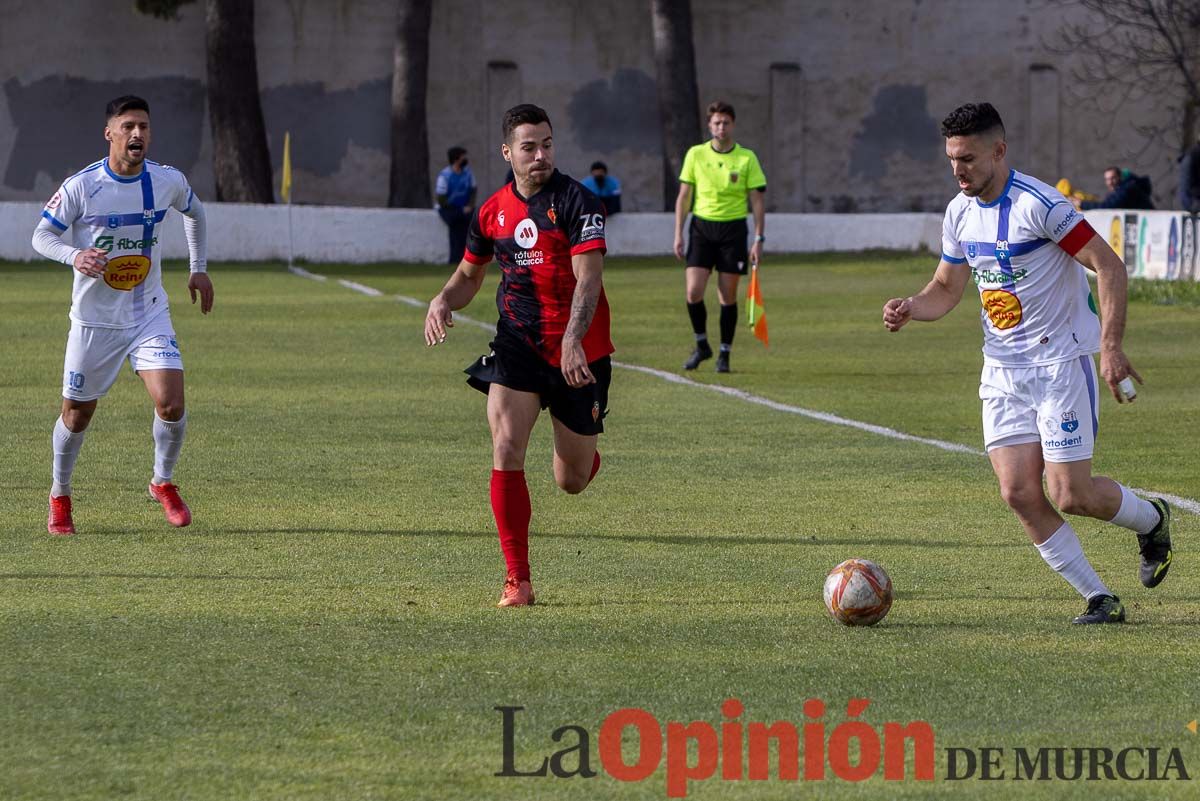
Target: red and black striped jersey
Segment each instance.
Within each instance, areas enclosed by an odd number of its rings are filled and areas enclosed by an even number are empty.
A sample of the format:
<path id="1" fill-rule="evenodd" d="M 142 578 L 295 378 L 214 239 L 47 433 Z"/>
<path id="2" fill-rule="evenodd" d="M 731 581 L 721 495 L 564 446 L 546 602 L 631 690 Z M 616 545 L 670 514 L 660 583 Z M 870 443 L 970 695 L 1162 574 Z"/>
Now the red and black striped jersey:
<path id="1" fill-rule="evenodd" d="M 514 338 L 526 344 L 553 366 L 561 366 L 561 342 L 569 321 L 572 301 L 577 282 L 572 269 L 571 256 L 593 250 L 605 251 L 605 215 L 601 201 L 581 184 L 556 170 L 541 190 L 529 199 L 522 197 L 510 181 L 480 206 L 470 224 L 464 258 L 473 264 L 485 265 L 494 257 L 503 271 L 496 298 L 499 312 L 498 336 Z M 606 297 L 602 288 L 594 316 L 582 344 L 588 363 L 614 352 L 610 336 L 610 315 Z"/>

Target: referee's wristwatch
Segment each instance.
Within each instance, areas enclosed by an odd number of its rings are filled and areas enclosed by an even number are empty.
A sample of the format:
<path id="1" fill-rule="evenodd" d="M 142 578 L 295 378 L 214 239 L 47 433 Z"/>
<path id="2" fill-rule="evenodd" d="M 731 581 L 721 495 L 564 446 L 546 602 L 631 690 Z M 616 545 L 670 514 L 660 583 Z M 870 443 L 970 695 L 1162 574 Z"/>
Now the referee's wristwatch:
<path id="1" fill-rule="evenodd" d="M 765 236 L 760 234 L 755 236 L 755 241 L 756 243 L 760 243 L 765 242 Z"/>

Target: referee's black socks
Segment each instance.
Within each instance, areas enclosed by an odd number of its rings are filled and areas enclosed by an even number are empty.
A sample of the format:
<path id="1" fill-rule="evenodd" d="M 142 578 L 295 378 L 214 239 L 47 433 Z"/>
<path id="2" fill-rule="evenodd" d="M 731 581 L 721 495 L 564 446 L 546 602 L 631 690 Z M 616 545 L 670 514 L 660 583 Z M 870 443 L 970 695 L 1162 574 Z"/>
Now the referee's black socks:
<path id="1" fill-rule="evenodd" d="M 737 326 L 738 312 L 738 305 L 736 302 L 728 305 L 721 304 L 720 309 L 720 330 L 722 350 L 727 350 L 726 346 L 731 346 L 733 342 Z"/>
<path id="2" fill-rule="evenodd" d="M 688 314 L 697 340 L 699 340 L 706 337 L 707 313 L 705 304 L 703 300 L 696 303 L 687 303 Z"/>

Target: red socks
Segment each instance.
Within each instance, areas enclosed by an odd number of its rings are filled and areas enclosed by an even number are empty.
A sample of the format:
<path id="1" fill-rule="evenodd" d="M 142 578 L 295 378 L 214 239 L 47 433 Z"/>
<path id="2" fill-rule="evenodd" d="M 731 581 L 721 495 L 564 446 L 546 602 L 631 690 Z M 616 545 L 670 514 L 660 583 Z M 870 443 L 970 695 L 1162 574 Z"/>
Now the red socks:
<path id="1" fill-rule="evenodd" d="M 493 469 L 490 484 L 490 500 L 497 526 L 501 548 L 506 562 L 508 575 L 527 582 L 531 578 L 528 560 L 528 537 L 531 514 L 531 506 L 524 470 L 504 471 Z M 598 453 L 593 470 L 593 476 L 599 465 Z"/>
<path id="2" fill-rule="evenodd" d="M 589 477 L 589 483 L 593 480 L 599 471 L 601 464 L 601 457 L 598 449 L 594 454 L 593 465 Z"/>

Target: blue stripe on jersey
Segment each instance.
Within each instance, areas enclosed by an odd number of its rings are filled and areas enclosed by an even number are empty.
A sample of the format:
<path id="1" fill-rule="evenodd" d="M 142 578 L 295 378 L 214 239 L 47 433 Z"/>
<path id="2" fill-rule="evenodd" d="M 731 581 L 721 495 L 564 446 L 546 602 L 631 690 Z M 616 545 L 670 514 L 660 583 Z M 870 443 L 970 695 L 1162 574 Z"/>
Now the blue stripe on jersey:
<path id="1" fill-rule="evenodd" d="M 1084 355 L 1080 357 L 1080 363 L 1084 373 L 1092 412 L 1093 441 L 1096 437 L 1098 432 L 1098 418 L 1099 414 L 1098 399 L 1093 372 L 1093 364 L 1090 356 Z"/>
<path id="2" fill-rule="evenodd" d="M 43 210 L 41 216 L 53 225 L 63 231 L 65 231 L 68 227 L 68 226 L 54 217 L 50 212 Z"/>
<path id="3" fill-rule="evenodd" d="M 88 172 L 98 169 L 106 163 L 106 159 L 102 159 L 86 167 L 68 178 L 68 180 Z"/>
<path id="4" fill-rule="evenodd" d="M 1007 279 L 1001 287 L 1012 292 L 1015 288 L 1011 258 L 1011 253 L 1007 248 L 1007 243 L 1009 227 L 1009 219 L 1012 206 L 1012 199 L 1005 193 L 1001 198 L 999 213 L 997 237 L 997 245 L 995 249 L 995 257 L 1000 267 L 1001 272 Z M 1005 248 L 998 247 L 1001 242 L 1005 242 Z"/>
<path id="5" fill-rule="evenodd" d="M 142 255 L 152 260 L 153 237 L 157 213 L 155 209 L 153 182 L 148 168 L 144 167 L 140 176 L 143 204 L 143 239 L 144 245 L 141 251 Z M 134 287 L 134 315 L 139 318 L 144 314 L 144 281 Z"/>
<path id="6" fill-rule="evenodd" d="M 84 224 L 114 228 L 137 225 L 145 225 L 146 217 L 145 213 L 132 213 L 130 214 L 96 215 L 82 218 Z M 167 209 L 154 211 L 154 223 L 162 222 L 167 213 Z"/>
<path id="7" fill-rule="evenodd" d="M 950 256 L 942 252 L 941 257 L 944 261 L 954 264 L 962 264 L 967 262 L 967 258 L 958 258 Z"/>
<path id="8" fill-rule="evenodd" d="M 142 176 L 147 174 L 147 169 L 143 166 L 142 173 L 136 176 L 126 178 L 114 173 L 109 166 L 106 159 L 103 163 L 103 167 L 108 176 L 121 183 L 133 183 L 141 180 Z"/>
<path id="9" fill-rule="evenodd" d="M 979 197 L 976 197 L 977 204 L 981 207 L 986 208 L 993 207 L 1002 202 L 1008 195 L 1015 177 L 1015 171 L 1010 169 L 1009 175 L 1003 190 L 996 200 L 986 203 L 982 201 Z"/>
<path id="10" fill-rule="evenodd" d="M 1049 209 L 1055 204 L 1050 200 L 1039 190 L 1030 184 L 1015 178 L 1012 184 L 1034 196 L 1044 204 Z"/>

